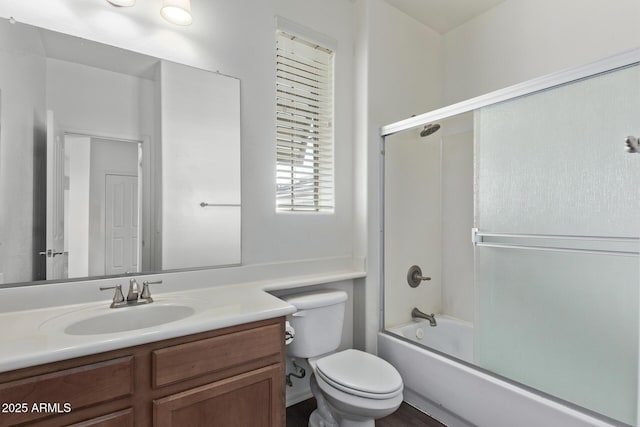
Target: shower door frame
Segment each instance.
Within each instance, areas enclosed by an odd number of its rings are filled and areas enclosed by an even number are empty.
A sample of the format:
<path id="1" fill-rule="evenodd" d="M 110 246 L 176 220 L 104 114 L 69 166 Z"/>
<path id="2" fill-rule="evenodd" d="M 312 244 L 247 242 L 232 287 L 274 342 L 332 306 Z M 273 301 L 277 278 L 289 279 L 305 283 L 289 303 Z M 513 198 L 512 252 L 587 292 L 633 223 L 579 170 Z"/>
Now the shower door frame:
<path id="1" fill-rule="evenodd" d="M 584 65 L 573 67 L 536 78 L 447 106 L 406 119 L 385 125 L 380 128 L 379 134 L 384 144 L 384 138 L 408 129 L 425 125 L 494 104 L 577 81 L 640 63 L 640 47 L 639 47 Z"/>

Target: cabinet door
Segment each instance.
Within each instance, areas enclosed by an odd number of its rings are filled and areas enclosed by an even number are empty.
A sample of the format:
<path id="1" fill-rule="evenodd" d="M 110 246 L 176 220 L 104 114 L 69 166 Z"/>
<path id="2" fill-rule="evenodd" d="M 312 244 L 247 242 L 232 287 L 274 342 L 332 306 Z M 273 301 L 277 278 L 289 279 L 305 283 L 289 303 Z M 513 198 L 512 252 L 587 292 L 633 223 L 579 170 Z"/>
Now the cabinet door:
<path id="1" fill-rule="evenodd" d="M 154 427 L 183 426 L 197 427 L 202 426 L 269 427 L 282 427 L 284 418 L 284 378 L 280 365 L 272 365 L 159 399 L 153 401 Z"/>
<path id="2" fill-rule="evenodd" d="M 85 408 L 111 400 L 132 396 L 134 389 L 133 378 L 134 362 L 131 356 L 117 358 L 99 362 L 11 381 L 0 384 L 0 402 L 18 402 L 25 406 L 22 412 L 4 413 L 0 414 L 0 426 L 11 426 L 49 417 L 56 413 L 62 418 L 67 411 L 65 404 L 73 411 Z"/>

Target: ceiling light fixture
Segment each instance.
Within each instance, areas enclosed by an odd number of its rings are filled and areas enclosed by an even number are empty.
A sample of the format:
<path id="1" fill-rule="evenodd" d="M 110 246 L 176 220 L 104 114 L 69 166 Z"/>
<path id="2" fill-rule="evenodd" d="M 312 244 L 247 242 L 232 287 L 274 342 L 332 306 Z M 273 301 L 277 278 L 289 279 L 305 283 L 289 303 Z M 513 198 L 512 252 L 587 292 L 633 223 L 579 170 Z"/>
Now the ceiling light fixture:
<path id="1" fill-rule="evenodd" d="M 134 5 L 135 4 L 135 0 L 107 0 L 109 3 L 115 6 L 122 7 L 129 7 Z"/>
<path id="2" fill-rule="evenodd" d="M 160 12 L 163 18 L 169 22 L 178 25 L 186 26 L 192 24 L 191 5 L 190 0 L 163 0 L 163 4 Z"/>

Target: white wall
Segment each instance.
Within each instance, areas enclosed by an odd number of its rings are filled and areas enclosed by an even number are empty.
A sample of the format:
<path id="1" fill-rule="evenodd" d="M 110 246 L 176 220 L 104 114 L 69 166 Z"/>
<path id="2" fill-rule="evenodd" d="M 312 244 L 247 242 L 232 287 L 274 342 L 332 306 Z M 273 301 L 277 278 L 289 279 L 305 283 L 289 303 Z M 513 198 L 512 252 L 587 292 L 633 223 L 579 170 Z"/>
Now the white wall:
<path id="1" fill-rule="evenodd" d="M 470 322 L 474 321 L 474 254 L 471 233 L 473 222 L 474 185 L 473 176 L 474 136 L 472 131 L 455 132 L 447 134 L 450 121 L 445 121 L 442 130 L 442 177 L 441 202 L 442 214 L 441 233 L 442 281 L 442 313 Z"/>
<path id="2" fill-rule="evenodd" d="M 377 127 L 439 107 L 441 103 L 442 87 L 442 54 L 440 34 L 381 0 L 369 1 L 369 61 L 368 66 L 369 82 L 369 107 L 370 121 Z"/>
<path id="3" fill-rule="evenodd" d="M 423 138 L 419 136 L 420 129 L 411 129 L 388 138 L 385 153 L 385 193 L 384 276 L 385 282 L 384 303 L 385 327 L 391 327 L 411 321 L 411 312 L 414 306 L 426 313 L 442 313 L 442 293 L 443 289 L 441 237 L 442 214 L 441 191 L 441 164 L 442 142 L 437 134 Z M 407 280 L 407 272 L 411 265 L 419 265 L 424 276 L 431 277 L 431 281 L 424 281 L 416 288 L 410 287 Z"/>
<path id="4" fill-rule="evenodd" d="M 367 196 L 359 195 L 357 211 L 359 221 L 366 211 L 366 231 L 358 234 L 358 249 L 367 260 L 367 277 L 364 286 L 356 289 L 357 299 L 355 322 L 358 329 L 364 332 L 356 341 L 357 345 L 371 351 L 375 351 L 379 326 L 380 268 L 380 256 L 379 135 L 379 126 L 436 108 L 441 104 L 442 58 L 440 35 L 411 17 L 392 7 L 382 0 L 358 0 L 355 5 L 358 11 L 357 23 L 358 80 L 362 79 L 357 88 L 358 107 L 366 110 L 359 112 L 356 133 L 356 159 L 366 159 L 366 163 L 354 162 L 354 173 L 359 186 Z"/>
<path id="5" fill-rule="evenodd" d="M 6 283 L 38 278 L 38 266 L 43 257 L 34 260 L 34 253 L 45 250 L 45 241 L 37 238 L 40 229 L 44 234 L 45 193 L 43 188 L 46 157 L 45 114 L 45 62 L 42 45 L 37 31 L 13 26 L 1 26 L 0 31 L 0 225 L 0 270 Z M 19 40 L 21 45 L 7 45 L 7 40 Z M 34 182 L 41 191 L 37 195 L 33 194 Z"/>
<path id="6" fill-rule="evenodd" d="M 443 36 L 445 59 L 444 104 L 449 104 L 566 68 L 587 63 L 640 45 L 640 34 L 637 30 L 637 24 L 640 17 L 640 3 L 636 0 L 618 0 L 612 1 L 586 0 L 507 0 L 483 14 L 450 31 Z"/>
<path id="7" fill-rule="evenodd" d="M 385 285 L 385 328 L 409 322 L 412 308 L 416 307 L 427 313 L 443 314 L 472 322 L 474 318 L 474 263 L 471 230 L 473 226 L 473 114 L 468 114 L 439 122 L 441 129 L 428 137 L 419 137 L 420 128 L 408 130 L 388 137 L 385 152 L 385 254 L 384 263 Z M 431 277 L 432 281 L 424 281 L 416 289 L 408 286 L 406 278 L 408 268 L 413 264 L 420 265 L 424 276 Z"/>

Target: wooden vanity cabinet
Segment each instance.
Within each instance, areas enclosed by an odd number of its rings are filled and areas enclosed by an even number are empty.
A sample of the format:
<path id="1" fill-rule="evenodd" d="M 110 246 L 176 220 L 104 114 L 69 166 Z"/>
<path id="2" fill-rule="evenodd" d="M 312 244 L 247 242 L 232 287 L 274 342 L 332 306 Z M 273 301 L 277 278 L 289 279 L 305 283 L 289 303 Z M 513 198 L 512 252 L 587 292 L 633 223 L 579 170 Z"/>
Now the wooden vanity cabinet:
<path id="1" fill-rule="evenodd" d="M 139 426 L 143 427 L 198 426 L 285 427 L 284 348 L 284 318 L 276 318 L 142 345 L 8 372 L 0 373 L 0 406 L 0 427 L 19 425 L 39 426 L 108 427 Z"/>
<path id="2" fill-rule="evenodd" d="M 181 426 L 240 426 L 267 427 L 281 424 L 282 420 L 278 399 L 269 398 L 279 393 L 278 385 L 281 381 L 281 370 L 273 365 L 223 380 L 208 384 L 163 398 L 154 400 L 154 426 L 160 427 Z"/>

